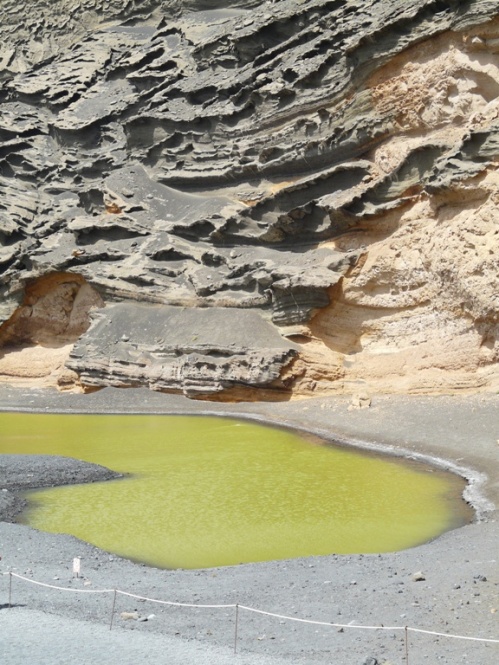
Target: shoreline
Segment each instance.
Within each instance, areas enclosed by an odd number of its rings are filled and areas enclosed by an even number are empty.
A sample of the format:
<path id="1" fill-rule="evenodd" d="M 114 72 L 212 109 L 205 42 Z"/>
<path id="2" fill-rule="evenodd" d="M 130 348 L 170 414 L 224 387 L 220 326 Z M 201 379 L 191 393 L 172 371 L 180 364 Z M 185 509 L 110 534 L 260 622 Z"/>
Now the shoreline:
<path id="1" fill-rule="evenodd" d="M 107 389 L 87 396 L 0 386 L 0 411 L 80 413 L 130 413 L 140 406 L 142 414 L 225 415 L 309 432 L 342 445 L 360 444 L 377 453 L 389 453 L 469 471 L 476 477 L 475 490 L 480 489 L 479 481 L 484 482 L 487 519 L 447 532 L 430 542 L 399 552 L 376 555 L 332 555 L 201 570 L 161 570 L 124 560 L 66 535 L 42 533 L 18 524 L 0 523 L 1 572 L 12 570 L 42 582 L 74 588 L 119 588 L 144 596 L 179 602 L 216 604 L 233 602 L 280 614 L 357 625 L 404 625 L 456 634 L 499 639 L 499 615 L 497 605 L 499 527 L 491 503 L 497 503 L 499 491 L 498 396 L 426 397 L 376 396 L 370 409 L 349 411 L 349 398 L 337 397 L 295 402 L 227 404 L 191 402 L 182 397 L 134 390 Z M 182 656 L 183 662 L 223 662 L 226 657 L 237 663 L 296 663 L 356 665 L 374 657 L 379 664 L 402 662 L 403 645 L 395 634 L 347 630 L 340 632 L 298 624 L 277 623 L 259 615 L 245 616 L 237 657 L 231 653 L 231 628 L 223 627 L 223 620 L 198 610 L 170 612 L 133 601 L 120 601 L 113 633 L 129 647 L 139 632 L 154 645 L 158 634 L 168 641 L 168 654 L 174 663 L 182 648 L 196 649 L 196 655 Z M 69 593 L 47 599 L 33 584 L 15 583 L 21 606 L 7 612 L 19 622 L 39 613 L 54 615 L 61 626 L 69 622 L 83 633 L 88 620 L 97 627 L 106 621 L 98 600 L 86 601 L 83 609 Z M 499 644 L 467 643 L 465 659 L 460 640 L 431 641 L 417 637 L 419 662 L 439 662 L 496 665 L 499 658 Z M 71 579 L 70 567 L 73 556 L 82 556 L 83 579 Z M 122 619 L 120 611 L 136 611 L 143 618 L 154 612 L 155 618 L 142 622 Z M 15 644 L 14 629 L 6 634 L 13 640 L 9 663 L 23 663 Z M 126 649 L 119 658 L 100 661 L 114 664 L 127 662 Z M 58 638 L 52 633 L 47 632 L 47 650 Z M 5 584 L 0 593 L 0 608 L 6 600 Z M 424 581 L 414 581 L 413 575 L 422 570 Z M 472 451 L 467 444 L 472 436 L 475 442 Z M 42 662 L 57 663 L 55 656 Z M 149 662 L 163 662 L 159 655 Z"/>
<path id="2" fill-rule="evenodd" d="M 154 403 L 151 408 L 140 408 L 140 403 L 133 401 L 132 409 L 116 410 L 116 405 L 108 406 L 106 391 L 119 392 L 126 404 L 130 395 L 149 392 L 144 389 L 105 389 L 92 394 L 99 396 L 98 407 L 84 402 L 88 395 L 78 394 L 71 394 L 77 401 L 76 408 L 55 408 L 44 406 L 23 407 L 16 399 L 6 406 L 0 385 L 0 412 L 69 414 L 82 415 L 89 413 L 96 415 L 172 415 L 211 416 L 245 420 L 259 424 L 284 428 L 303 434 L 316 436 L 322 440 L 335 445 L 358 449 L 384 456 L 416 461 L 459 476 L 467 482 L 462 497 L 474 509 L 476 522 L 484 521 L 496 511 L 497 505 L 485 495 L 489 478 L 486 472 L 473 468 L 473 464 L 465 465 L 444 456 L 395 444 L 350 435 L 322 427 L 312 422 L 298 424 L 291 422 L 283 422 L 279 416 L 275 414 L 275 406 L 280 402 L 236 403 L 211 402 L 190 400 L 179 395 L 152 393 L 160 396 L 166 401 L 161 409 Z M 348 403 L 348 398 L 335 396 L 331 398 L 318 398 L 322 406 L 330 401 Z M 52 393 L 52 397 L 56 396 L 69 396 L 47 388 L 40 390 L 46 395 Z M 314 400 L 287 402 L 296 405 L 298 411 L 301 406 L 311 404 Z M 257 405 L 263 413 L 251 413 L 247 409 Z M 30 389 L 19 389 L 18 399 Z M 80 482 L 92 482 L 93 477 L 89 469 L 88 479 Z M 170 403 L 172 399 L 181 403 L 181 408 Z M 363 415 L 363 409 L 358 409 L 359 418 Z M 484 395 L 476 395 L 476 399 L 483 400 Z M 98 470 L 94 480 L 100 479 Z M 492 397 L 491 401 L 497 402 L 499 408 L 499 401 Z M 390 396 L 400 400 L 403 396 Z M 464 395 L 465 402 L 470 395 Z M 499 423 L 496 433 L 499 437 Z M 411 396 L 410 400 L 418 399 Z M 431 396 L 437 398 L 443 396 Z"/>

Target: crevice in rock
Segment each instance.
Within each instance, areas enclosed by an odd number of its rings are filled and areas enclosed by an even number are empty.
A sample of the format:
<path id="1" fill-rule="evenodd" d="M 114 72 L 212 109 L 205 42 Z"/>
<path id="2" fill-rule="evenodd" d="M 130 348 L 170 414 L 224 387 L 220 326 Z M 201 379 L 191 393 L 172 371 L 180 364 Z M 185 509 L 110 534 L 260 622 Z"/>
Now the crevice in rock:
<path id="1" fill-rule="evenodd" d="M 19 382 L 31 380 L 36 383 L 53 384 L 66 388 L 74 386 L 78 379 L 76 374 L 66 369 L 64 364 L 74 343 L 90 326 L 90 313 L 93 308 L 101 308 L 105 304 L 95 289 L 90 286 L 81 275 L 66 273 L 51 273 L 26 284 L 21 303 L 12 314 L 0 327 L 0 380 L 8 380 Z"/>

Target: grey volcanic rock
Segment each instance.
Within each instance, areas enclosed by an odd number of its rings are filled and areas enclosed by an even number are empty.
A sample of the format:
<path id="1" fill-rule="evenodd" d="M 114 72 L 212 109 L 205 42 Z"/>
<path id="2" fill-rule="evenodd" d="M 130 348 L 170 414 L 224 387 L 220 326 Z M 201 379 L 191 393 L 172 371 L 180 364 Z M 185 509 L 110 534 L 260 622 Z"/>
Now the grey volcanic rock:
<path id="1" fill-rule="evenodd" d="M 296 347 L 282 339 L 271 325 L 263 320 L 256 312 L 223 308 L 188 308 L 123 304 L 117 304 L 104 309 L 72 351 L 68 366 L 78 372 L 86 385 L 126 387 L 145 384 L 156 390 L 181 391 L 189 397 L 204 396 L 237 386 L 283 388 L 281 377 L 282 371 L 296 355 Z"/>
<path id="2" fill-rule="evenodd" d="M 294 336 L 304 366 L 285 387 L 303 391 L 344 389 L 344 380 L 377 382 L 389 371 L 382 389 L 392 389 L 409 374 L 415 390 L 494 385 L 498 360 L 497 274 L 492 235 L 497 185 L 493 176 L 499 152 L 497 129 L 499 7 L 490 0 L 442 3 L 438 0 L 367 0 L 363 3 L 323 0 L 266 2 L 205 0 L 171 1 L 33 0 L 21 8 L 5 0 L 0 37 L 0 340 L 11 325 L 28 284 L 53 273 L 75 274 L 95 291 L 94 303 L 128 301 L 128 313 L 140 302 L 169 306 L 256 309 L 283 334 Z M 92 364 L 93 333 L 84 333 L 70 363 L 89 385 L 145 383 L 160 390 L 184 383 L 137 373 L 132 363 L 121 361 L 122 371 Z M 262 387 L 262 376 L 233 368 L 252 346 L 247 346 L 199 382 L 216 390 L 240 380 Z M 470 204 L 478 240 L 451 228 L 449 210 L 462 215 Z M 141 330 L 126 332 L 141 347 Z M 176 351 L 186 364 L 189 354 L 180 343 Z M 404 233 L 403 249 L 394 248 L 399 234 Z M 408 363 L 407 349 L 419 347 Z M 265 379 L 274 383 L 275 367 Z M 452 379 L 441 380 L 440 368 Z M 484 215 L 484 201 L 492 210 Z"/>

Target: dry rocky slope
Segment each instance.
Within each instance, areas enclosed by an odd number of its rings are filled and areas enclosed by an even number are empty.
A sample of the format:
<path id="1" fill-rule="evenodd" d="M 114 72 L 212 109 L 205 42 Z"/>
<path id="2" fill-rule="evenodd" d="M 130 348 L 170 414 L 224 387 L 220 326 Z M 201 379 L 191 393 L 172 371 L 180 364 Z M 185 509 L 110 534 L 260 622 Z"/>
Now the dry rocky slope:
<path id="1" fill-rule="evenodd" d="M 278 0 L 274 2 L 201 0 L 32 0 L 24 4 L 2 0 L 0 32 L 0 373 L 5 381 L 56 383 L 61 387 L 144 386 L 214 399 L 263 399 L 336 392 L 439 392 L 497 390 L 499 383 L 499 280 L 499 5 L 496 0 Z"/>

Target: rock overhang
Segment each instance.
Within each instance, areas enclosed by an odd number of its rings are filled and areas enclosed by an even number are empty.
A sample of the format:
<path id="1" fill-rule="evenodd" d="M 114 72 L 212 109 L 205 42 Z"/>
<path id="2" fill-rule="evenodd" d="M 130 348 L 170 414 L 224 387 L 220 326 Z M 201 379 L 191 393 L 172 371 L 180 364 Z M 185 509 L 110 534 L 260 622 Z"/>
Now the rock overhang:
<path id="1" fill-rule="evenodd" d="M 148 385 L 155 390 L 180 391 L 192 397 L 208 395 L 230 389 L 236 386 L 249 388 L 262 387 L 280 389 L 286 388 L 280 379 L 282 371 L 297 355 L 297 346 L 280 336 L 273 326 L 257 312 L 232 308 L 193 308 L 124 303 L 109 305 L 98 312 L 89 330 L 75 345 L 67 365 L 78 373 L 83 384 L 88 387 Z"/>

